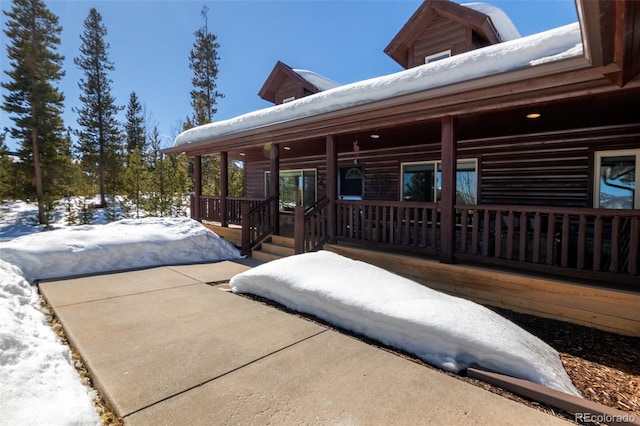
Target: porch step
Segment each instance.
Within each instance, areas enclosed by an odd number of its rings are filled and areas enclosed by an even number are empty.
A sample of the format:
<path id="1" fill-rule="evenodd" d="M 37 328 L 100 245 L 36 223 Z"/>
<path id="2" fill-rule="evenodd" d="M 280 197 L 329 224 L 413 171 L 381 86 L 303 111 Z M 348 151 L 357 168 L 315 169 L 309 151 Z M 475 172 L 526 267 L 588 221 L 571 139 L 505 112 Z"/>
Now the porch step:
<path id="1" fill-rule="evenodd" d="M 240 247 L 242 243 L 242 233 L 241 228 L 233 227 L 224 227 L 207 223 L 203 223 L 203 226 L 211 230 L 217 234 L 217 235 L 226 240 L 235 246 Z"/>
<path id="2" fill-rule="evenodd" d="M 291 238 L 272 235 L 266 241 L 261 244 L 260 248 L 252 251 L 252 258 L 266 262 L 284 257 L 290 256 L 295 254 L 294 247 L 294 240 Z"/>

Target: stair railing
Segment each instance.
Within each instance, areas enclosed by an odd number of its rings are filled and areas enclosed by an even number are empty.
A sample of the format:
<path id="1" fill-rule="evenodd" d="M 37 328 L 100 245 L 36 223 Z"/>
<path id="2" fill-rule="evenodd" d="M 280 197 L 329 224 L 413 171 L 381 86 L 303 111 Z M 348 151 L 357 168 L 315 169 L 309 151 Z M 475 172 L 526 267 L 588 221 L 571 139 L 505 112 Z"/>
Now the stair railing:
<path id="1" fill-rule="evenodd" d="M 294 232 L 295 241 L 294 245 L 295 253 L 298 254 L 320 250 L 323 245 L 329 241 L 330 237 L 328 229 L 329 203 L 329 199 L 325 197 L 306 210 L 303 206 L 296 207 L 295 211 Z"/>
<path id="2" fill-rule="evenodd" d="M 242 255 L 249 255 L 253 249 L 267 237 L 274 232 L 276 226 L 279 194 L 276 194 L 253 208 L 248 204 L 241 205 L 242 213 Z"/>

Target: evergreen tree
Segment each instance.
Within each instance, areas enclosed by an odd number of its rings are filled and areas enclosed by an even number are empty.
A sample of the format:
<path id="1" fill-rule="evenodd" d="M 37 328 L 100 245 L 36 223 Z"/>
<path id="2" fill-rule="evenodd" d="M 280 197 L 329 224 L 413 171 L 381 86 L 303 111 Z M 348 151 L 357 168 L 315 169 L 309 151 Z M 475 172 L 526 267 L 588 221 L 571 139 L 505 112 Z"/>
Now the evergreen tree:
<path id="1" fill-rule="evenodd" d="M 127 153 L 132 154 L 136 147 L 143 156 L 147 153 L 147 149 L 146 132 L 145 119 L 143 115 L 143 109 L 135 92 L 132 92 L 127 107 L 125 128 L 127 144 Z"/>
<path id="2" fill-rule="evenodd" d="M 7 91 L 2 108 L 9 113 L 14 125 L 10 129 L 10 136 L 21 143 L 20 154 L 25 181 L 34 183 L 39 213 L 39 223 L 47 223 L 45 194 L 52 198 L 54 177 L 59 171 L 54 168 L 64 161 L 64 125 L 61 117 L 64 97 L 55 84 L 63 77 L 62 64 L 64 57 L 55 52 L 60 42 L 59 36 L 62 30 L 58 23 L 58 17 L 51 13 L 42 0 L 14 0 L 10 11 L 4 12 L 7 17 L 7 28 L 3 31 L 11 43 L 6 47 L 10 65 L 5 72 L 9 80 L 1 84 Z M 70 163 L 70 157 L 65 162 Z"/>
<path id="3" fill-rule="evenodd" d="M 79 143 L 79 151 L 82 156 L 82 164 L 85 172 L 94 178 L 98 179 L 101 208 L 107 204 L 105 194 L 109 192 L 115 194 L 119 180 L 118 175 L 122 169 L 121 134 L 116 115 L 123 108 L 115 105 L 115 100 L 111 94 L 111 85 L 112 81 L 108 76 L 108 72 L 115 69 L 113 63 L 109 60 L 107 52 L 110 46 L 104 39 L 108 32 L 102 21 L 102 17 L 96 9 L 92 8 L 84 23 L 84 32 L 80 36 L 82 43 L 79 56 L 74 59 L 74 63 L 84 72 L 84 76 L 79 83 L 81 94 L 79 98 L 83 105 L 75 111 L 78 113 L 78 123 L 81 129 L 78 133 Z"/>
<path id="4" fill-rule="evenodd" d="M 193 89 L 190 91 L 192 111 L 192 115 L 187 117 L 183 126 L 183 130 L 213 122 L 213 116 L 217 111 L 217 99 L 225 97 L 222 93 L 218 92 L 216 83 L 218 71 L 218 48 L 220 47 L 215 34 L 210 32 L 208 26 L 208 6 L 203 6 L 201 13 L 204 20 L 204 26 L 194 32 L 195 40 L 189 58 L 189 68 L 193 71 L 192 82 Z M 202 193 L 212 195 L 220 195 L 220 162 L 218 157 L 204 156 L 202 160 Z"/>
<path id="5" fill-rule="evenodd" d="M 14 185 L 14 171 L 13 162 L 8 153 L 9 152 L 5 144 L 5 133 L 0 131 L 0 200 L 12 198 L 15 190 Z"/>
<path id="6" fill-rule="evenodd" d="M 157 216 L 174 216 L 174 209 L 182 210 L 184 207 L 184 199 L 189 187 L 188 166 L 188 159 L 184 155 L 164 157 L 160 152 L 160 136 L 156 126 L 151 132 L 149 140 L 151 149 L 152 172 L 149 181 L 149 186 L 147 210 L 151 214 Z"/>
<path id="7" fill-rule="evenodd" d="M 147 163 L 141 154 L 140 149 L 136 146 L 133 151 L 128 157 L 127 167 L 124 174 L 125 187 L 126 187 L 129 198 L 133 201 L 136 213 L 136 218 L 140 218 L 140 209 L 143 204 L 143 196 L 146 192 L 148 188 L 149 171 Z"/>
<path id="8" fill-rule="evenodd" d="M 215 34 L 210 32 L 208 28 L 208 7 L 204 6 L 201 12 L 204 22 L 204 26 L 195 32 L 195 41 L 189 57 L 189 67 L 193 72 L 192 82 L 193 88 L 190 93 L 193 112 L 191 119 L 188 118 L 186 126 L 192 127 L 213 122 L 213 116 L 217 111 L 216 105 L 218 98 L 224 97 L 223 93 L 218 92 L 216 83 L 218 72 L 218 48 L 220 47 Z"/>

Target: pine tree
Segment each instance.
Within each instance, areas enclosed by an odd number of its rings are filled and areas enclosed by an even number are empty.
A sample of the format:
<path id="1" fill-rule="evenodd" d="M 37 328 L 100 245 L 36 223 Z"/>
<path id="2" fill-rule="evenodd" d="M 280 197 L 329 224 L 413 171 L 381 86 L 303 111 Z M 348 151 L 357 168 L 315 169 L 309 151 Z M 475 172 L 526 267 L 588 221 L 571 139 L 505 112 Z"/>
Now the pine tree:
<path id="1" fill-rule="evenodd" d="M 136 147 L 144 157 L 147 151 L 146 131 L 145 120 L 142 107 L 135 92 L 132 92 L 127 107 L 125 129 L 127 144 L 127 153 L 132 154 Z"/>
<path id="2" fill-rule="evenodd" d="M 113 63 L 109 60 L 107 52 L 110 46 L 104 39 L 107 34 L 107 29 L 102 23 L 102 17 L 96 9 L 92 8 L 84 23 L 84 33 L 80 36 L 82 43 L 80 50 L 80 55 L 74 59 L 74 63 L 84 72 L 84 76 L 79 83 L 81 94 L 79 98 L 83 106 L 77 109 L 79 126 L 83 129 L 78 132 L 79 146 L 84 170 L 91 176 L 98 179 L 101 207 L 106 205 L 105 193 L 110 192 L 115 195 L 118 182 L 118 175 L 122 169 L 122 154 L 121 150 L 122 138 L 116 115 L 123 108 L 115 105 L 115 100 L 111 94 L 111 85 L 112 81 L 108 76 L 108 72 L 115 69 Z"/>
<path id="3" fill-rule="evenodd" d="M 13 162 L 10 156 L 7 147 L 4 142 L 5 138 L 5 133 L 0 131 L 0 200 L 12 198 L 15 190 L 13 182 L 14 176 L 14 169 Z"/>
<path id="4" fill-rule="evenodd" d="M 39 221 L 42 225 L 47 222 L 45 194 L 51 197 L 53 177 L 57 172 L 56 167 L 64 150 L 64 125 L 61 117 L 64 99 L 56 84 L 64 75 L 62 68 L 63 57 L 56 52 L 62 27 L 58 23 L 58 17 L 51 13 L 41 0 L 14 0 L 10 11 L 4 12 L 7 17 L 7 28 L 3 31 L 10 41 L 6 49 L 10 67 L 5 71 L 10 80 L 1 84 L 8 92 L 4 97 L 3 110 L 7 111 L 14 124 L 10 131 L 11 137 L 21 143 L 20 153 L 21 165 L 29 168 L 21 170 L 28 182 L 34 182 L 39 214 Z"/>
<path id="5" fill-rule="evenodd" d="M 189 67 L 193 72 L 192 82 L 193 88 L 190 93 L 191 97 L 191 105 L 193 109 L 193 114 L 191 119 L 187 119 L 187 125 L 191 127 L 211 123 L 214 115 L 217 111 L 216 105 L 218 98 L 224 98 L 223 94 L 217 91 L 217 86 L 216 82 L 218 73 L 218 49 L 220 46 L 214 33 L 209 32 L 208 25 L 208 7 L 204 6 L 201 13 L 205 23 L 203 27 L 199 29 L 194 33 L 195 37 L 195 41 L 189 57 Z"/>
<path id="6" fill-rule="evenodd" d="M 127 193 L 130 199 L 133 201 L 136 213 L 136 218 L 140 218 L 140 209 L 143 204 L 143 195 L 147 192 L 148 186 L 149 172 L 148 165 L 141 153 L 139 148 L 136 146 L 133 151 L 128 157 L 127 167 L 124 174 L 125 187 L 127 188 Z"/>

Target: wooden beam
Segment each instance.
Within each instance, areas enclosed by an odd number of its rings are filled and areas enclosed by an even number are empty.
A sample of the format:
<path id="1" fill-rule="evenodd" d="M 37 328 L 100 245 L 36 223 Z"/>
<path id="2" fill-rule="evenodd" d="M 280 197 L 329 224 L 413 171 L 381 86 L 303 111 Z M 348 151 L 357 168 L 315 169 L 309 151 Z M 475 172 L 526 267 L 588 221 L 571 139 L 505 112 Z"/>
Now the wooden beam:
<path id="1" fill-rule="evenodd" d="M 270 144 L 269 154 L 270 162 L 270 174 L 271 178 L 270 185 L 270 192 L 269 196 L 274 196 L 279 194 L 279 146 L 276 144 Z M 279 203 L 277 202 L 272 203 L 272 209 L 271 216 L 273 221 L 272 226 L 275 235 L 279 235 Z"/>
<path id="2" fill-rule="evenodd" d="M 195 217 L 192 218 L 201 222 L 201 209 L 200 205 L 202 193 L 202 157 L 198 155 L 193 158 L 194 166 L 193 178 L 194 182 L 194 209 Z"/>
<path id="3" fill-rule="evenodd" d="M 457 142 L 455 132 L 456 118 L 452 116 L 447 116 L 442 119 L 441 142 L 441 150 L 442 154 L 441 163 L 442 170 L 441 193 L 441 218 L 440 216 L 441 227 L 440 260 L 443 263 L 454 263 L 455 235 L 455 210 L 454 208 L 456 196 Z"/>
<path id="4" fill-rule="evenodd" d="M 227 202 L 229 182 L 228 181 L 228 153 L 224 151 L 220 153 L 221 189 L 220 207 L 221 211 L 221 224 L 224 228 L 228 226 L 228 209 Z"/>
<path id="5" fill-rule="evenodd" d="M 329 200 L 329 212 L 327 220 L 329 242 L 335 243 L 336 239 L 336 210 L 337 188 L 337 158 L 336 141 L 332 135 L 326 135 L 326 196 Z"/>

